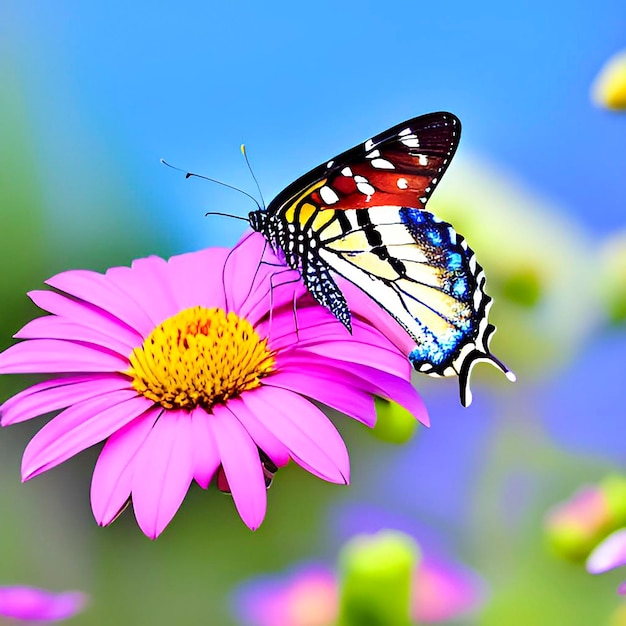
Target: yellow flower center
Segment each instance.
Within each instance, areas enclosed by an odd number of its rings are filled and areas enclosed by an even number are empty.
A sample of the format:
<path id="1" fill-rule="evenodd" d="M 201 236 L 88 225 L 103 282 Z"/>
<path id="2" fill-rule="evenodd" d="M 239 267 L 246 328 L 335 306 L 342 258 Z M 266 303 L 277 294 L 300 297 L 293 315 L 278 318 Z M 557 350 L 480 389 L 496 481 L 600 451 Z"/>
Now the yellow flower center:
<path id="1" fill-rule="evenodd" d="M 207 408 L 259 386 L 261 378 L 274 371 L 275 361 L 274 355 L 267 347 L 267 339 L 262 340 L 249 322 L 232 312 L 226 314 L 223 309 L 197 306 L 182 311 L 166 320 L 153 330 L 141 347 L 135 348 L 129 358 L 131 366 L 126 373 L 131 376 L 133 387 L 142 395 L 167 409 L 191 409 L 197 406 Z"/>

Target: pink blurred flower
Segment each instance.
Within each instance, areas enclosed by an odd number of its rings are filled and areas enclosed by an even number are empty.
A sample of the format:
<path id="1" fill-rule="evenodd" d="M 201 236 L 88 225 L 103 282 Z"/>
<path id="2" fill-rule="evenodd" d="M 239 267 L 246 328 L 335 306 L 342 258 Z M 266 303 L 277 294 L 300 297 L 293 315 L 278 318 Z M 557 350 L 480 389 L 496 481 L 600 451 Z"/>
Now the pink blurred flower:
<path id="1" fill-rule="evenodd" d="M 291 459 L 316 476 L 336 484 L 349 482 L 349 459 L 343 440 L 323 412 L 308 400 L 315 399 L 372 427 L 376 419 L 373 394 L 396 401 L 427 424 L 425 407 L 410 383 L 410 365 L 400 351 L 375 328 L 358 316 L 357 299 L 352 337 L 326 310 L 312 301 L 295 272 L 275 270 L 277 261 L 258 234 L 246 237 L 233 251 L 215 248 L 176 256 L 166 261 L 155 256 L 135 261 L 132 266 L 111 268 L 104 274 L 82 270 L 64 271 L 46 282 L 57 291 L 35 291 L 28 294 L 37 306 L 52 314 L 28 322 L 15 336 L 25 340 L 0 353 L 0 373 L 46 373 L 54 376 L 15 395 L 0 407 L 3 427 L 64 409 L 37 433 L 24 452 L 21 475 L 24 481 L 52 468 L 90 446 L 105 441 L 93 474 L 91 493 L 92 512 L 100 526 L 111 523 L 131 498 L 138 525 L 150 539 L 159 535 L 176 513 L 193 479 L 205 489 L 217 471 L 221 488 L 230 491 L 242 520 L 253 530 L 262 523 L 266 509 L 266 479 Z"/>
<path id="2" fill-rule="evenodd" d="M 610 533 L 623 526 L 626 520 L 626 478 L 618 474 L 610 474 L 603 478 L 598 484 L 582 486 L 576 493 L 567 500 L 556 505 L 549 510 L 545 518 L 545 528 L 547 537 L 552 547 L 558 555 L 576 561 L 584 561 L 595 546 Z"/>
<path id="3" fill-rule="evenodd" d="M 614 532 L 604 539 L 591 553 L 586 562 L 587 571 L 592 574 L 599 574 L 626 565 L 626 527 Z M 618 591 L 621 595 L 626 595 L 626 581 L 619 586 Z"/>
<path id="4" fill-rule="evenodd" d="M 71 592 L 55 593 L 37 588 L 18 586 L 0 587 L 0 616 L 13 619 L 32 622 L 37 621 L 48 622 L 64 620 L 69 618 L 82 611 L 86 603 L 86 596 L 79 592 Z"/>
<path id="5" fill-rule="evenodd" d="M 234 614 L 245 626 L 333 626 L 337 620 L 339 608 L 339 593 L 337 577 L 331 569 L 317 564 L 296 567 L 283 575 L 263 577 L 244 584 L 236 591 L 232 601 Z M 437 623 L 454 619 L 477 608 L 484 599 L 484 583 L 473 571 L 461 565 L 435 558 L 427 554 L 414 571 L 411 616 L 417 623 Z"/>

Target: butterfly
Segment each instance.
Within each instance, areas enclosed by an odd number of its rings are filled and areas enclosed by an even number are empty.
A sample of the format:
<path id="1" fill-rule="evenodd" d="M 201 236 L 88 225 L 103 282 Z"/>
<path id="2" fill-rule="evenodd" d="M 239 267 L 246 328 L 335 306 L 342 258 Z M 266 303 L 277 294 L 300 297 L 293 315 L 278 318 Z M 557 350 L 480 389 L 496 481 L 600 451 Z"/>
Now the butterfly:
<path id="1" fill-rule="evenodd" d="M 266 208 L 249 212 L 251 228 L 263 234 L 279 257 L 291 268 L 299 271 L 310 294 L 351 332 L 351 314 L 348 304 L 332 273 L 338 274 L 360 288 L 393 317 L 416 343 L 407 357 L 417 371 L 433 376 L 458 376 L 461 405 L 468 406 L 472 399 L 469 383 L 472 368 L 479 361 L 489 362 L 514 381 L 515 375 L 489 351 L 489 344 L 495 328 L 487 319 L 492 300 L 485 292 L 485 275 L 464 238 L 450 225 L 426 210 L 427 202 L 447 168 L 458 146 L 461 129 L 460 121 L 452 113 L 438 112 L 420 116 L 396 125 L 313 169 L 285 188 Z"/>

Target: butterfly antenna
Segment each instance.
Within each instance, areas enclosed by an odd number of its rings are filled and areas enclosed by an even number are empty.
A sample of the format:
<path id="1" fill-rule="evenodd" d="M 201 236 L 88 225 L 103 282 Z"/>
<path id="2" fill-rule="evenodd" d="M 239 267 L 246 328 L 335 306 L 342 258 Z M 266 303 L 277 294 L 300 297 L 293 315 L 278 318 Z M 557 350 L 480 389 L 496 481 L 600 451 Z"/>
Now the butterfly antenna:
<path id="1" fill-rule="evenodd" d="M 250 173 L 254 181 L 260 196 L 263 207 L 265 210 L 265 204 L 262 192 L 260 186 L 256 177 L 253 171 L 248 158 L 245 146 L 245 144 L 241 144 L 240 150 L 241 150 Z"/>
<path id="2" fill-rule="evenodd" d="M 238 188 L 218 180 L 202 175 L 190 172 L 172 165 L 167 162 L 163 159 L 160 159 L 160 162 L 170 168 L 184 173 L 186 179 L 193 177 L 200 178 L 209 181 L 236 191 L 250 198 L 255 204 L 260 211 L 261 207 L 256 199 L 248 193 Z M 247 218 L 221 213 L 210 212 L 204 215 L 220 215 L 237 218 L 248 222 Z"/>

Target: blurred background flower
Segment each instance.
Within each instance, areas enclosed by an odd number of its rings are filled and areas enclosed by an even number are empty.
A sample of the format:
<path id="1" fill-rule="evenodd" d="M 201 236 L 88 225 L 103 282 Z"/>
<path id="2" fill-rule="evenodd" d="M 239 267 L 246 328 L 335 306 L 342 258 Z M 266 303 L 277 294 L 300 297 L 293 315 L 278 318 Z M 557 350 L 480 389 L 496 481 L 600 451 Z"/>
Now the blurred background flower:
<path id="1" fill-rule="evenodd" d="M 85 607 L 87 600 L 85 594 L 78 592 L 68 592 L 54 593 L 46 590 L 21 586 L 0 587 L 0 616 L 21 622 L 34 623 L 44 623 L 56 622 L 68 619 L 81 612 Z"/>
<path id="2" fill-rule="evenodd" d="M 156 543 L 141 539 L 129 514 L 106 530 L 94 528 L 87 498 L 96 449 L 24 485 L 19 485 L 19 457 L 35 426 L 0 433 L 0 483 L 4 501 L 0 532 L 0 575 L 58 588 L 89 588 L 99 601 L 80 623 L 233 624 L 225 598 L 236 583 L 307 559 L 334 561 L 336 531 L 325 523 L 347 501 L 391 509 L 436 528 L 450 550 L 486 580 L 492 595 L 471 623 L 499 626 L 605 623 L 620 607 L 614 589 L 621 580 L 619 572 L 595 578 L 545 549 L 544 512 L 585 485 L 624 468 L 623 378 L 626 331 L 623 323 L 608 325 L 623 297 L 623 274 L 606 247 L 624 228 L 626 118 L 594 106 L 587 95 L 599 67 L 624 44 L 625 4 L 620 0 L 601 3 L 470 4 L 456 1 L 440 12 L 406 0 L 389 3 L 188 3 L 184 7 L 112 2 L 105 8 L 72 0 L 36 5 L 9 0 L 0 6 L 0 206 L 0 252 L 5 270 L 0 285 L 0 343 L 6 348 L 13 333 L 35 314 L 24 293 L 59 271 L 80 267 L 99 270 L 150 254 L 168 256 L 210 245 L 232 245 L 242 235 L 241 222 L 202 215 L 212 209 L 244 215 L 254 207 L 232 192 L 160 166 L 159 159 L 253 190 L 238 148 L 245 141 L 262 190 L 269 198 L 305 171 L 391 125 L 427 111 L 451 110 L 464 125 L 460 149 L 431 203 L 469 240 L 486 272 L 497 330 L 492 348 L 519 376 L 514 386 L 486 367 L 477 367 L 473 406 L 462 411 L 455 382 L 415 377 L 433 424 L 401 447 L 376 440 L 359 424 L 337 423 L 351 451 L 354 482 L 348 491 L 286 468 L 268 494 L 269 514 L 256 535 L 233 521 L 231 498 L 191 489 L 177 518 Z M 26 383 L 0 377 L 1 401 Z"/>
<path id="3" fill-rule="evenodd" d="M 597 105 L 610 109 L 619 110 L 626 110 L 626 51 L 621 51 L 611 56 L 602 67 L 592 86 L 592 95 L 593 99 Z"/>
<path id="4" fill-rule="evenodd" d="M 459 564 L 445 560 L 422 549 L 409 535 L 394 530 L 381 530 L 375 534 L 353 536 L 341 549 L 337 568 L 315 563 L 301 564 L 280 575 L 269 575 L 244 582 L 235 592 L 231 600 L 233 613 L 243 626 L 323 626 L 373 624 L 386 624 L 395 626 L 412 623 L 425 624 L 447 622 L 476 610 L 485 599 L 484 584 L 475 573 Z"/>

